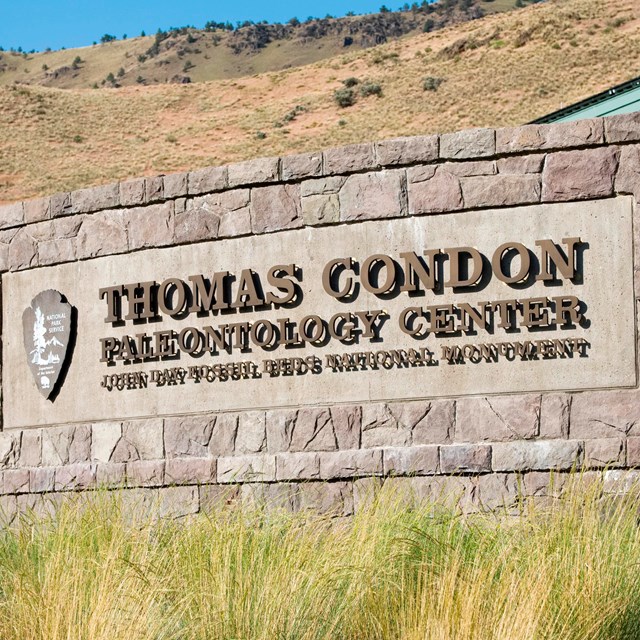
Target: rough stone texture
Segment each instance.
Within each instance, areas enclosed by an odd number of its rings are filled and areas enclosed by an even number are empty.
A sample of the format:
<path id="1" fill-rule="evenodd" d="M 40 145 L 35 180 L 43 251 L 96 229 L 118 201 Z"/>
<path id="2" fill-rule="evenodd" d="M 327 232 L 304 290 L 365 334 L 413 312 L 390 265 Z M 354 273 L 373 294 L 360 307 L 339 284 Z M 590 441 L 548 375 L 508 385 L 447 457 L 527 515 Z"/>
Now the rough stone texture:
<path id="1" fill-rule="evenodd" d="M 20 453 L 20 441 L 18 433 L 4 432 L 0 432 L 0 468 L 4 469 L 15 466 Z"/>
<path id="2" fill-rule="evenodd" d="M 455 401 L 449 400 L 437 400 L 428 403 L 420 402 L 403 403 L 399 405 L 400 411 L 399 413 L 395 405 L 390 405 L 390 409 L 402 424 L 409 424 L 412 431 L 412 444 L 433 444 L 449 442 L 452 434 L 455 422 Z"/>
<path id="3" fill-rule="evenodd" d="M 514 128 L 497 129 L 496 134 L 496 153 L 501 154 L 528 151 L 559 149 L 600 144 L 604 142 L 604 129 L 602 119 L 586 119 L 551 125 L 530 125 Z"/>
<path id="4" fill-rule="evenodd" d="M 149 204 L 159 202 L 164 200 L 164 184 L 162 175 L 145 178 L 145 203 Z"/>
<path id="5" fill-rule="evenodd" d="M 441 159 L 464 159 L 485 157 L 494 155 L 496 151 L 496 132 L 492 129 L 471 129 L 452 133 L 446 133 L 441 135 L 440 140 L 440 150 L 439 154 Z"/>
<path id="6" fill-rule="evenodd" d="M 552 440 L 548 441 L 520 441 L 505 443 L 495 443 L 492 447 L 492 466 L 494 471 L 520 471 L 543 470 L 567 470 L 580 465 L 583 449 L 582 442 L 574 440 Z"/>
<path id="7" fill-rule="evenodd" d="M 320 475 L 320 459 L 318 453 L 308 452 L 301 452 L 297 453 L 283 453 L 276 455 L 276 480 L 280 481 L 285 480 L 310 480 L 319 479 Z"/>
<path id="8" fill-rule="evenodd" d="M 318 176 L 322 174 L 322 152 L 309 153 L 285 156 L 281 158 L 281 174 L 282 180 L 294 180 L 309 177 Z"/>
<path id="9" fill-rule="evenodd" d="M 617 193 L 623 193 L 633 194 L 636 198 L 636 202 L 640 201 L 640 145 L 622 147 L 620 154 L 620 158 L 618 170 L 615 181 L 615 189 Z"/>
<path id="10" fill-rule="evenodd" d="M 362 410 L 360 406 L 338 405 L 340 406 L 331 407 L 330 412 L 338 449 L 352 449 L 359 448 L 361 444 L 362 416 Z"/>
<path id="11" fill-rule="evenodd" d="M 484 509 L 499 510 L 502 508 L 507 509 L 514 506 L 517 501 L 519 492 L 518 481 L 516 474 L 488 474 L 479 477 L 477 481 L 475 498 L 480 507 Z"/>
<path id="12" fill-rule="evenodd" d="M 268 509 L 282 511 L 293 512 L 297 510 L 298 501 L 293 491 L 293 485 L 287 483 L 281 482 L 276 484 L 256 483 L 246 483 L 241 485 L 239 489 L 240 496 L 240 500 L 244 508 L 255 509 Z"/>
<path id="13" fill-rule="evenodd" d="M 631 142 L 640 141 L 640 112 L 636 112 L 627 114 L 610 116 L 603 119 L 605 138 L 608 143 Z"/>
<path id="14" fill-rule="evenodd" d="M 98 463 L 96 473 L 96 482 L 98 487 L 113 488 L 124 488 L 126 485 L 126 463 Z"/>
<path id="15" fill-rule="evenodd" d="M 324 171 L 326 175 L 346 174 L 364 170 L 377 168 L 378 165 L 376 157 L 375 148 L 372 143 L 361 143 L 326 150 L 323 154 L 324 162 Z"/>
<path id="16" fill-rule="evenodd" d="M 169 484 L 192 484 L 211 483 L 216 481 L 216 458 L 202 458 L 190 457 L 188 458 L 172 458 L 167 460 L 165 464 L 165 481 Z"/>
<path id="17" fill-rule="evenodd" d="M 23 224 L 25 221 L 25 214 L 23 202 L 21 202 L 0 206 L 0 229 L 3 229 Z"/>
<path id="18" fill-rule="evenodd" d="M 411 428 L 407 425 L 398 422 L 387 404 L 375 403 L 362 405 L 362 434 L 361 439 L 362 447 L 366 448 L 386 446 L 404 446 L 410 444 L 411 440 Z"/>
<path id="19" fill-rule="evenodd" d="M 300 198 L 300 189 L 298 185 L 287 184 L 281 185 L 253 188 L 251 194 L 251 225 L 253 233 L 262 233 L 302 227 L 302 214 Z"/>
<path id="20" fill-rule="evenodd" d="M 344 478 L 353 478 L 362 476 L 379 475 L 383 473 L 382 449 L 364 449 L 362 450 L 343 451 L 328 453 L 320 453 L 320 477 L 325 480 Z"/>
<path id="21" fill-rule="evenodd" d="M 420 162 L 429 162 L 436 161 L 438 157 L 439 143 L 439 139 L 437 135 L 430 135 L 428 136 L 404 137 L 380 141 L 375 144 L 378 162 L 382 167 L 389 166 L 409 164 Z"/>
<path id="22" fill-rule="evenodd" d="M 228 182 L 227 167 L 215 167 L 213 168 L 207 168 L 193 171 L 188 174 L 188 191 L 189 195 L 196 195 L 209 192 L 222 190 L 227 187 Z"/>
<path id="23" fill-rule="evenodd" d="M 92 425 L 91 458 L 93 461 L 107 463 L 111 461 L 116 447 L 122 436 L 122 423 L 118 422 L 101 422 Z"/>
<path id="24" fill-rule="evenodd" d="M 498 174 L 511 175 L 532 174 L 541 173 L 546 155 L 544 154 L 528 154 L 530 155 L 512 156 L 498 159 L 497 164 Z"/>
<path id="25" fill-rule="evenodd" d="M 602 439 L 586 440 L 584 455 L 586 465 L 590 467 L 608 467 L 624 465 L 625 461 L 625 443 L 623 439 L 617 438 L 600 438 Z"/>
<path id="26" fill-rule="evenodd" d="M 461 183 L 462 194 L 465 208 L 476 208 L 519 205 L 539 202 L 541 197 L 541 183 L 539 175 L 499 175 L 495 176 L 482 176 L 462 178 Z"/>
<path id="27" fill-rule="evenodd" d="M 347 178 L 343 176 L 337 176 L 333 177 L 327 177 L 305 181 L 300 184 L 300 193 L 303 198 L 315 195 L 321 195 L 338 194 L 340 190 L 345 183 Z"/>
<path id="28" fill-rule="evenodd" d="M 126 462 L 138 460 L 156 460 L 164 457 L 163 429 L 163 420 L 158 418 L 143 420 L 138 420 L 124 423 L 122 429 L 122 436 L 117 442 L 108 461 L 117 462 Z"/>
<path id="29" fill-rule="evenodd" d="M 562 494 L 562 489 L 566 481 L 566 474 L 557 473 L 552 471 L 546 472 L 533 471 L 524 475 L 524 493 L 528 496 L 547 496 L 558 497 Z"/>
<path id="30" fill-rule="evenodd" d="M 318 225 L 339 222 L 340 214 L 340 203 L 338 195 L 333 194 L 327 195 L 314 195 L 302 198 L 302 214 L 304 225 Z"/>
<path id="31" fill-rule="evenodd" d="M 640 437 L 630 437 L 626 439 L 626 462 L 627 466 L 632 467 L 636 467 L 640 466 Z"/>
<path id="32" fill-rule="evenodd" d="M 120 204 L 119 197 L 119 187 L 118 183 L 77 190 L 70 193 L 71 203 L 71 208 L 73 213 L 87 213 L 116 207 Z"/>
<path id="33" fill-rule="evenodd" d="M 42 242 L 38 243 L 38 265 L 45 266 L 65 262 L 69 262 L 75 260 L 77 256 L 76 249 L 76 241 L 72 238 L 63 238 L 54 240 Z"/>
<path id="34" fill-rule="evenodd" d="M 340 221 L 352 221 L 393 217 L 406 215 L 407 210 L 405 173 L 401 169 L 349 176 L 339 193 L 340 215 Z"/>
<path id="35" fill-rule="evenodd" d="M 384 449 L 383 453 L 384 475 L 429 475 L 437 473 L 439 468 L 439 454 L 437 446 L 415 446 L 413 447 L 396 447 Z"/>
<path id="36" fill-rule="evenodd" d="M 30 474 L 28 469 L 10 469 L 2 472 L 3 486 L 4 493 L 7 494 L 28 493 L 30 490 Z"/>
<path id="37" fill-rule="evenodd" d="M 73 213 L 72 209 L 70 193 L 63 192 L 52 195 L 50 199 L 50 217 L 55 218 L 69 215 Z"/>
<path id="38" fill-rule="evenodd" d="M 76 246 L 78 258 L 89 258 L 126 252 L 128 245 L 127 232 L 122 211 L 104 211 L 86 217 L 79 231 Z"/>
<path id="39" fill-rule="evenodd" d="M 176 173 L 163 176 L 163 190 L 165 198 L 175 198 L 186 195 L 188 192 L 188 172 L 183 172 L 181 173 Z"/>
<path id="40" fill-rule="evenodd" d="M 303 408 L 298 411 L 295 420 L 290 426 L 291 435 L 289 440 L 288 449 L 293 452 L 304 451 L 333 451 L 337 449 L 338 445 L 329 408 L 316 409 L 312 408 Z"/>
<path id="41" fill-rule="evenodd" d="M 428 171 L 408 170 L 408 206 L 410 215 L 448 212 L 463 209 L 463 203 L 462 190 L 459 177 L 441 168 L 436 168 L 430 177 Z"/>
<path id="42" fill-rule="evenodd" d="M 260 158 L 228 165 L 228 185 L 231 189 L 237 186 L 268 183 L 277 181 L 279 176 L 279 171 L 280 159 L 276 157 L 272 158 Z"/>
<path id="43" fill-rule="evenodd" d="M 55 470 L 54 487 L 56 491 L 75 490 L 79 490 L 93 488 L 96 484 L 96 465 L 87 463 L 82 464 L 78 463 L 59 467 Z"/>
<path id="44" fill-rule="evenodd" d="M 91 427 L 87 425 L 69 426 L 48 428 L 43 430 L 42 445 L 42 466 L 50 466 L 71 465 L 88 462 L 91 458 Z"/>
<path id="45" fill-rule="evenodd" d="M 440 447 L 440 468 L 442 472 L 446 474 L 469 473 L 479 473 L 491 471 L 491 458 L 492 450 L 490 446 L 486 445 L 477 445 L 450 445 Z"/>
<path id="46" fill-rule="evenodd" d="M 133 487 L 158 487 L 163 485 L 165 480 L 165 462 L 162 460 L 138 460 L 126 463 L 126 469 L 127 485 Z"/>
<path id="47" fill-rule="evenodd" d="M 499 441 L 521 439 L 529 439 L 538 435 L 539 428 L 541 397 L 537 395 L 526 395 L 524 396 L 501 396 L 482 398 L 462 398 L 457 401 L 456 416 L 455 441 L 463 442 Z"/>
<path id="48" fill-rule="evenodd" d="M 580 200 L 601 197 L 613 196 L 614 178 L 618 167 L 619 151 L 614 148 L 597 148 L 588 150 L 559 152 L 548 156 L 542 174 L 542 198 L 543 202 L 557 201 Z"/>
<path id="49" fill-rule="evenodd" d="M 267 446 L 266 423 L 266 417 L 265 412 L 254 411 L 240 414 L 238 421 L 235 443 L 235 452 L 240 454 L 251 453 L 258 453 L 266 451 Z"/>
<path id="50" fill-rule="evenodd" d="M 35 469 L 30 469 L 29 472 L 30 478 L 29 483 L 31 493 L 40 493 L 53 491 L 55 487 L 55 468 L 37 468 Z"/>
<path id="51" fill-rule="evenodd" d="M 441 165 L 443 170 L 456 176 L 460 177 L 485 176 L 495 175 L 497 171 L 496 161 L 492 160 L 481 160 L 479 161 L 451 162 L 447 162 L 443 165 Z"/>
<path id="52" fill-rule="evenodd" d="M 127 211 L 124 217 L 129 243 L 129 249 L 134 250 L 151 247 L 165 246 L 171 244 L 174 238 L 174 221 L 173 202 L 169 201 L 164 203 L 140 208 L 134 208 Z"/>
<path id="53" fill-rule="evenodd" d="M 123 206 L 137 206 L 145 204 L 145 178 L 138 178 L 131 180 L 119 183 L 119 203 Z"/>
<path id="54" fill-rule="evenodd" d="M 188 416 L 180 418 L 169 418 L 165 419 L 164 442 L 165 450 L 167 458 L 183 456 L 205 457 L 209 452 L 209 445 L 217 417 L 205 415 L 203 416 Z"/>
<path id="55" fill-rule="evenodd" d="M 276 461 L 275 456 L 263 454 L 254 455 L 223 457 L 218 458 L 217 465 L 217 482 L 222 483 L 255 482 L 272 482 L 276 480 Z"/>
<path id="56" fill-rule="evenodd" d="M 32 224 L 51 218 L 51 201 L 50 197 L 45 197 L 36 199 L 30 200 L 24 202 L 24 222 L 27 224 Z M 2 209 L 0 209 L 0 218 L 2 218 Z"/>
<path id="57" fill-rule="evenodd" d="M 569 394 L 561 393 L 555 393 L 551 394 L 544 394 L 541 399 L 540 418 L 540 427 L 539 436 L 544 439 L 557 438 L 567 438 L 569 434 L 569 423 L 572 398 Z"/>
<path id="58" fill-rule="evenodd" d="M 640 397 L 637 390 L 612 390 L 608 391 L 587 392 L 574 394 L 571 409 L 570 437 L 577 439 L 595 439 L 605 437 L 618 438 L 625 435 L 640 435 Z"/>
<path id="59" fill-rule="evenodd" d="M 38 250 L 37 243 L 30 234 L 29 229 L 22 227 L 13 238 L 8 248 L 8 255 L 7 259 L 9 269 L 14 270 L 21 270 L 37 266 L 37 254 Z"/>
<path id="60" fill-rule="evenodd" d="M 36 467 L 41 464 L 42 456 L 42 432 L 40 429 L 21 431 L 18 464 L 23 467 Z"/>
<path id="61" fill-rule="evenodd" d="M 338 517 L 342 517 L 352 515 L 354 511 L 353 492 L 353 485 L 349 482 L 332 482 L 328 483 L 316 482 L 298 484 L 295 489 L 299 505 L 299 509 L 304 510 L 312 510 L 322 513 Z"/>

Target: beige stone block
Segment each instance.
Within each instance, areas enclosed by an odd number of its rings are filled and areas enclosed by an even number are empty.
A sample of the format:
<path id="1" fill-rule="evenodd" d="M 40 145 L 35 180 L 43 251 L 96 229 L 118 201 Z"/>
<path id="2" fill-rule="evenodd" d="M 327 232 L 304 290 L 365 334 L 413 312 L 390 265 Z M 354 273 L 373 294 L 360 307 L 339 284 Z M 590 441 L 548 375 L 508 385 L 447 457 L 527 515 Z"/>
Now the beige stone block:
<path id="1" fill-rule="evenodd" d="M 228 165 L 228 186 L 232 188 L 243 185 L 271 183 L 278 180 L 279 174 L 280 159 L 276 157 L 271 158 L 260 158 Z"/>
<path id="2" fill-rule="evenodd" d="M 105 211 L 94 214 L 85 218 L 79 231 L 76 246 L 78 259 L 90 258 L 126 252 L 129 247 L 123 212 L 119 211 Z"/>
<path id="3" fill-rule="evenodd" d="M 264 454 L 258 454 L 256 455 L 234 456 L 225 456 L 218 458 L 217 465 L 217 479 L 218 483 L 261 482 L 271 482 L 275 481 L 276 467 L 275 456 Z"/>
<path id="4" fill-rule="evenodd" d="M 570 414 L 572 398 L 569 394 L 561 393 L 554 394 L 544 394 L 541 399 L 540 418 L 540 429 L 539 434 L 541 438 L 567 438 L 569 434 Z"/>
<path id="5" fill-rule="evenodd" d="M 449 442 L 452 438 L 455 422 L 455 400 L 438 400 L 426 403 L 403 403 L 399 405 L 401 409 L 398 415 L 395 405 L 390 405 L 390 409 L 401 423 L 410 425 L 412 432 L 412 444 L 437 444 Z"/>
<path id="6" fill-rule="evenodd" d="M 461 159 L 485 157 L 494 155 L 496 151 L 496 132 L 492 129 L 471 129 L 452 133 L 445 133 L 440 136 L 440 147 L 439 156 L 443 159 Z"/>
<path id="7" fill-rule="evenodd" d="M 307 153 L 285 156 L 281 158 L 281 168 L 282 180 L 293 180 L 322 175 L 322 153 L 320 152 Z"/>
<path id="8" fill-rule="evenodd" d="M 152 176 L 144 179 L 145 191 L 145 203 L 149 204 L 159 202 L 165 199 L 164 192 L 164 182 L 162 176 Z"/>
<path id="9" fill-rule="evenodd" d="M 189 195 L 195 195 L 215 191 L 219 191 L 225 189 L 228 183 L 227 167 L 215 167 L 213 168 L 207 168 L 193 171 L 188 174 L 188 191 Z"/>
<path id="10" fill-rule="evenodd" d="M 607 437 L 617 438 L 627 435 L 640 435 L 640 392 L 636 390 L 609 390 L 578 393 L 574 394 L 571 408 L 570 437 L 580 439 L 593 439 Z"/>
<path id="11" fill-rule="evenodd" d="M 561 152 L 549 154 L 546 160 L 542 175 L 542 202 L 573 200 L 584 200 L 596 197 L 605 197 L 613 195 L 614 180 L 618 166 L 619 152 L 616 148 L 597 148 L 584 150 Z"/>
<path id="12" fill-rule="evenodd" d="M 235 452 L 241 454 L 254 453 L 258 453 L 266 451 L 267 444 L 266 425 L 266 419 L 265 412 L 261 411 L 241 413 L 238 417 L 237 429 L 235 441 Z"/>
<path id="13" fill-rule="evenodd" d="M 181 486 L 179 487 L 164 487 L 158 490 L 159 506 L 159 516 L 162 518 L 178 518 L 196 514 L 200 511 L 199 492 L 197 486 Z"/>
<path id="14" fill-rule="evenodd" d="M 21 432 L 20 437 L 19 457 L 18 462 L 21 467 L 35 467 L 40 466 L 42 454 L 42 432 L 39 428 L 32 430 L 25 430 Z"/>
<path id="15" fill-rule="evenodd" d="M 286 184 L 264 187 L 258 187 L 251 190 L 251 212 L 252 230 L 255 234 L 296 228 L 302 226 L 302 214 L 299 185 Z"/>
<path id="16" fill-rule="evenodd" d="M 91 459 L 96 462 L 107 463 L 112 461 L 112 457 L 116 447 L 122 436 L 122 423 L 118 422 L 101 422 L 92 425 Z"/>
<path id="17" fill-rule="evenodd" d="M 163 485 L 165 481 L 165 462 L 162 460 L 138 460 L 126 463 L 126 478 L 128 487 L 158 487 Z"/>
<path id="18" fill-rule="evenodd" d="M 296 418 L 292 429 L 289 450 L 293 452 L 302 451 L 331 451 L 336 450 L 338 446 L 329 408 L 304 408 L 297 411 Z"/>
<path id="19" fill-rule="evenodd" d="M 176 198 L 187 195 L 188 191 L 188 172 L 182 172 L 180 173 L 174 173 L 163 176 L 163 187 L 164 197 L 168 199 L 172 198 Z"/>
<path id="20" fill-rule="evenodd" d="M 380 141 L 375 144 L 378 163 L 382 166 L 390 166 L 436 161 L 438 156 L 439 139 L 437 135 L 430 135 L 426 136 L 417 136 L 403 137 Z"/>
<path id="21" fill-rule="evenodd" d="M 276 455 L 276 478 L 278 481 L 289 480 L 311 480 L 320 478 L 320 459 L 318 453 L 310 452 L 299 452 L 297 453 L 281 453 Z"/>
<path id="22" fill-rule="evenodd" d="M 36 223 L 51 218 L 51 200 L 48 196 L 46 197 L 26 201 L 23 203 L 24 211 L 24 223 L 29 224 Z"/>
<path id="23" fill-rule="evenodd" d="M 492 466 L 494 471 L 508 471 L 555 470 L 567 470 L 580 465 L 583 452 L 583 442 L 574 440 L 553 440 L 545 441 L 540 440 L 536 441 L 519 441 L 492 444 Z"/>
<path id="24" fill-rule="evenodd" d="M 375 173 L 361 174 L 350 176 L 339 191 L 340 221 L 350 221 L 404 216 L 407 212 L 407 198 L 405 173 L 401 170 L 388 170 Z"/>
<path id="25" fill-rule="evenodd" d="M 621 438 L 600 438 L 585 441 L 585 449 L 584 456 L 586 465 L 592 468 L 607 467 L 615 467 L 624 465 L 625 461 L 625 441 Z"/>
<path id="26" fill-rule="evenodd" d="M 121 205 L 125 207 L 143 205 L 145 202 L 145 178 L 138 178 L 132 180 L 124 181 L 119 184 L 119 201 Z"/>
<path id="27" fill-rule="evenodd" d="M 8 254 L 7 258 L 9 270 L 15 271 L 37 266 L 37 243 L 30 234 L 27 227 L 20 229 L 13 238 L 8 248 Z"/>
<path id="28" fill-rule="evenodd" d="M 351 516 L 354 512 L 353 487 L 351 482 L 311 482 L 298 484 L 295 489 L 300 510 L 309 510 L 337 517 Z"/>
<path id="29" fill-rule="evenodd" d="M 384 475 L 429 475 L 437 473 L 439 468 L 439 448 L 436 446 L 428 446 L 396 447 L 384 448 L 383 453 Z"/>
<path id="30" fill-rule="evenodd" d="M 327 195 L 312 195 L 307 197 L 303 197 L 301 201 L 302 209 L 302 216 L 305 225 L 320 225 L 338 222 L 340 218 L 340 202 L 337 194 L 329 194 Z"/>
<path id="31" fill-rule="evenodd" d="M 354 478 L 362 476 L 382 475 L 383 471 L 382 449 L 362 449 L 360 450 L 350 450 L 320 453 L 320 477 L 324 480 L 329 480 L 345 478 Z"/>
<path id="32" fill-rule="evenodd" d="M 610 116 L 602 119 L 604 126 L 605 134 L 605 138 L 608 143 L 629 142 L 633 142 L 640 141 L 640 112 L 624 114 Z"/>
<path id="33" fill-rule="evenodd" d="M 404 446 L 410 444 L 411 440 L 411 426 L 403 424 L 399 424 L 391 410 L 389 405 L 377 403 L 363 404 L 362 411 L 362 429 L 361 442 L 363 448 L 367 448 L 385 446 Z"/>
<path id="34" fill-rule="evenodd" d="M 215 482 L 216 478 L 216 459 L 209 457 L 200 458 L 192 457 L 185 458 L 171 458 L 166 461 L 165 468 L 165 482 L 168 484 L 199 484 Z"/>
<path id="35" fill-rule="evenodd" d="M 457 401 L 455 435 L 455 441 L 462 442 L 497 441 L 523 439 L 528 439 L 538 436 L 539 430 L 541 395 L 516 395 L 514 396 L 495 396 L 483 398 L 462 398 Z"/>
<path id="36" fill-rule="evenodd" d="M 525 175 L 508 175 L 482 176 L 462 178 L 461 183 L 464 207 L 468 209 L 475 208 L 517 205 L 540 202 L 541 193 L 541 181 L 539 175 L 527 174 Z"/>
<path id="37" fill-rule="evenodd" d="M 482 444 L 471 444 L 467 445 L 448 445 L 440 447 L 439 451 L 440 459 L 440 469 L 443 474 L 474 473 L 478 473 L 491 471 L 491 446 Z"/>
<path id="38" fill-rule="evenodd" d="M 327 175 L 344 174 L 375 168 L 378 166 L 374 145 L 371 143 L 361 143 L 330 149 L 323 152 L 324 162 L 324 170 Z"/>
<path id="39" fill-rule="evenodd" d="M 151 247 L 165 246 L 172 243 L 174 236 L 175 224 L 172 201 L 156 205 L 131 209 L 126 212 L 124 217 L 129 241 L 129 249 L 133 250 Z"/>
<path id="40" fill-rule="evenodd" d="M 518 501 L 520 492 L 519 488 L 518 477 L 514 474 L 488 474 L 477 477 L 476 494 L 475 498 L 482 510 L 492 510 L 511 509 Z"/>
<path id="41" fill-rule="evenodd" d="M 73 213 L 87 213 L 116 207 L 120 205 L 119 196 L 119 183 L 110 184 L 73 191 L 70 195 L 71 203 L 71 209 Z"/>
<path id="42" fill-rule="evenodd" d="M 602 118 L 587 119 L 549 125 L 527 125 L 522 127 L 498 129 L 496 133 L 496 150 L 498 154 L 540 150 L 568 148 L 600 144 L 604 142 L 604 128 Z"/>
<path id="43" fill-rule="evenodd" d="M 455 211 L 463 208 L 463 200 L 460 179 L 456 176 L 440 168 L 435 171 L 432 177 L 422 180 L 417 180 L 425 174 L 416 172 L 409 174 L 408 199 L 409 214 L 413 215 Z"/>

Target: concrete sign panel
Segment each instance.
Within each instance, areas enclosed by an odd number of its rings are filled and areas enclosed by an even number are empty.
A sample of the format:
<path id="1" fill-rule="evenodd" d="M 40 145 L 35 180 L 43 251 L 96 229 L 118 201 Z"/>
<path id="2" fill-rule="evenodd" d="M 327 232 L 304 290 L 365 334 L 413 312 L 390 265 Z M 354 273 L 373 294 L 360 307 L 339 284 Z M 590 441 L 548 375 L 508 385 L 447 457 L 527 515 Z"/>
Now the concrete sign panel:
<path id="1" fill-rule="evenodd" d="M 3 335 L 4 425 L 9 428 L 219 411 L 472 395 L 630 387 L 636 385 L 636 350 L 631 197 L 368 222 L 320 228 L 311 228 L 132 253 L 7 274 L 3 279 Z M 55 386 L 65 354 L 56 352 L 69 340 L 69 333 L 51 333 L 47 318 L 64 313 L 41 307 L 39 295 L 59 305 L 50 289 L 66 292 L 77 310 L 77 341 L 64 383 L 53 403 L 46 392 Z"/>

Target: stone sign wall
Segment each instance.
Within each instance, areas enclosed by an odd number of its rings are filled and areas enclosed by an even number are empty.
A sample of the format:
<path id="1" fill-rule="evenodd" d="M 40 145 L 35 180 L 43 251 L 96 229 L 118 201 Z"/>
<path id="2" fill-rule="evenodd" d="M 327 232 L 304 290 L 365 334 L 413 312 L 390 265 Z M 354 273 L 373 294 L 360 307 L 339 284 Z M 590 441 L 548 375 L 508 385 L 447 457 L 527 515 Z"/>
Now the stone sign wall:
<path id="1" fill-rule="evenodd" d="M 637 200 L 640 189 L 640 118 L 637 114 L 571 123 L 406 138 L 123 182 L 0 207 L 0 268 L 2 272 L 2 432 L 0 436 L 0 504 L 8 515 L 29 507 L 43 510 L 69 494 L 102 486 L 117 487 L 131 500 L 159 500 L 162 513 L 178 516 L 196 512 L 224 499 L 264 499 L 292 509 L 312 507 L 351 514 L 372 488 L 386 482 L 417 498 L 446 493 L 469 509 L 515 502 L 517 495 L 546 496 L 554 474 L 556 488 L 575 465 L 605 471 L 607 486 L 616 487 L 640 461 L 640 398 L 637 387 Z"/>

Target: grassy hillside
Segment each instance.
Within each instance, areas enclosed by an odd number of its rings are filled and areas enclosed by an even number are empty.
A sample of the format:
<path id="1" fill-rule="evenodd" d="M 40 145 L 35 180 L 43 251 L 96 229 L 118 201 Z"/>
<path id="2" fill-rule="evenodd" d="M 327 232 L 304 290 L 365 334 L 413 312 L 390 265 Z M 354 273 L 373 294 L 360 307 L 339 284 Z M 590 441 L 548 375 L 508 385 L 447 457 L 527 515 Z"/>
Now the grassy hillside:
<path id="1" fill-rule="evenodd" d="M 230 31 L 221 24 L 209 24 L 206 30 L 186 27 L 173 29 L 149 36 L 119 40 L 84 48 L 36 53 L 0 52 L 0 85 L 25 84 L 64 88 L 111 87 L 205 81 L 234 78 L 309 64 L 347 52 L 358 51 L 405 36 L 475 19 L 487 13 L 514 9 L 516 0 L 443 0 L 424 6 L 417 4 L 410 10 L 337 18 L 314 18 L 300 23 L 296 20 L 286 24 L 248 24 Z M 524 0 L 524 4 L 535 0 Z"/>
<path id="2" fill-rule="evenodd" d="M 307 66 L 235 79 L 183 85 L 134 86 L 106 90 L 61 90 L 32 86 L 0 87 L 0 200 L 8 201 L 140 175 L 196 168 L 254 157 L 290 153 L 367 140 L 479 126 L 498 126 L 522 123 L 640 74 L 640 5 L 634 0 L 552 0 L 513 12 L 497 14 L 430 33 L 421 34 L 367 50 L 351 52 Z M 381 95 L 359 96 L 353 106 L 340 108 L 333 95 L 351 76 L 361 80 L 355 91 L 366 81 L 381 85 Z"/>

